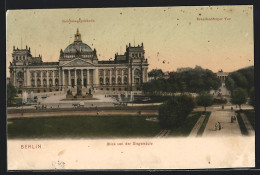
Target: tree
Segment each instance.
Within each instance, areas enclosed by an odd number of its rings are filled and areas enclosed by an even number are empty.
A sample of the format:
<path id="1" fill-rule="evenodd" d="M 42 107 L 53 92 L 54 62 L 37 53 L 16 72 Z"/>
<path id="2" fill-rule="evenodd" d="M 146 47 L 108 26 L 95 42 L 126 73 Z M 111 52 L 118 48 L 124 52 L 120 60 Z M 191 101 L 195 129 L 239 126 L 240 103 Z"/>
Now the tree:
<path id="1" fill-rule="evenodd" d="M 16 97 L 17 92 L 16 88 L 11 84 L 9 83 L 7 86 L 7 101 L 8 105 L 11 105 L 13 102 L 15 95 Z"/>
<path id="2" fill-rule="evenodd" d="M 157 79 L 162 77 L 163 75 L 163 71 L 160 69 L 154 69 L 152 70 L 148 73 L 149 78 L 150 77 L 153 77 L 155 81 L 156 79 L 157 81 Z"/>
<path id="3" fill-rule="evenodd" d="M 233 92 L 231 98 L 231 103 L 239 105 L 240 110 L 241 109 L 241 105 L 245 103 L 246 103 L 247 99 L 247 95 L 246 90 L 245 90 L 242 88 L 236 88 Z"/>
<path id="4" fill-rule="evenodd" d="M 161 127 L 165 129 L 171 129 L 175 127 L 177 127 L 183 124 L 187 117 L 192 111 L 195 105 L 194 99 L 189 95 L 182 95 L 178 96 L 174 96 L 170 98 L 170 99 L 160 106 L 159 111 L 158 119 Z"/>
<path id="5" fill-rule="evenodd" d="M 199 106 L 203 106 L 206 113 L 206 107 L 211 106 L 213 103 L 213 96 L 211 94 L 204 92 L 201 93 L 197 96 L 196 101 Z"/>

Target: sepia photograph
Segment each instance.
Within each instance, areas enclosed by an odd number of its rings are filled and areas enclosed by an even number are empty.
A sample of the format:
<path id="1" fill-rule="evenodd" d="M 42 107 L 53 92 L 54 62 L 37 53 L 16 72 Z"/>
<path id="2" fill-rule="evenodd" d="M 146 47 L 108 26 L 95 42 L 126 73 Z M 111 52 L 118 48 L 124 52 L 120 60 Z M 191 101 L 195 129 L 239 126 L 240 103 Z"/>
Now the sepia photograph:
<path id="1" fill-rule="evenodd" d="M 188 169 L 221 168 L 246 168 L 255 166 L 255 106 L 253 5 L 238 5 L 236 6 L 184 6 L 152 7 L 102 8 L 9 10 L 6 14 L 6 47 L 7 125 L 7 146 L 8 170 L 67 170 L 120 169 Z"/>

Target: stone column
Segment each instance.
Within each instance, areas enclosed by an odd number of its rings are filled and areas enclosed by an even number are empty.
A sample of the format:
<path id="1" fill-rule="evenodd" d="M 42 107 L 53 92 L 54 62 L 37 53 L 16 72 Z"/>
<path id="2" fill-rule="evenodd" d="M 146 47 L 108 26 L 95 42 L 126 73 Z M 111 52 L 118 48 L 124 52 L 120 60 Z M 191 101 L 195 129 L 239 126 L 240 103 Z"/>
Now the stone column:
<path id="1" fill-rule="evenodd" d="M 109 84 L 112 85 L 112 69 L 110 69 L 109 74 Z"/>
<path id="2" fill-rule="evenodd" d="M 89 81 L 89 76 L 90 78 L 89 73 L 89 69 L 87 69 L 87 85 L 88 87 L 90 82 Z"/>
<path id="3" fill-rule="evenodd" d="M 68 69 L 68 86 L 70 89 L 71 85 L 71 71 L 72 70 Z"/>
<path id="4" fill-rule="evenodd" d="M 81 69 L 81 82 L 82 88 L 84 86 L 84 82 L 83 73 L 83 69 Z"/>
<path id="5" fill-rule="evenodd" d="M 75 83 L 77 83 L 76 78 L 76 68 L 74 68 L 74 88 L 75 88 L 77 84 Z"/>
<path id="6" fill-rule="evenodd" d="M 98 78 L 98 68 L 95 68 L 94 73 L 93 77 L 94 75 L 94 86 L 98 86 L 99 83 Z"/>
<path id="7" fill-rule="evenodd" d="M 47 83 L 47 87 L 49 87 L 49 73 L 50 72 L 46 71 L 46 76 L 47 80 L 46 85 Z"/>
<path id="8" fill-rule="evenodd" d="M 115 84 L 117 85 L 118 84 L 118 80 L 116 79 L 118 79 L 117 74 L 117 69 L 115 69 Z"/>
<path id="9" fill-rule="evenodd" d="M 41 83 L 41 87 L 43 87 L 43 80 L 42 75 L 42 71 L 40 71 L 40 77 Z"/>
<path id="10" fill-rule="evenodd" d="M 55 71 L 52 71 L 52 86 L 56 86 L 55 85 L 54 72 Z"/>
<path id="11" fill-rule="evenodd" d="M 62 69 L 62 89 L 66 88 L 65 87 L 65 69 Z"/>
<path id="12" fill-rule="evenodd" d="M 26 69 L 26 87 L 29 87 L 29 81 L 30 83 L 29 79 L 30 80 L 29 74 L 29 70 L 27 69 Z"/>
<path id="13" fill-rule="evenodd" d="M 132 70 L 132 78 L 131 76 L 132 82 L 132 86 L 135 85 L 134 80 L 134 67 Z"/>
<path id="14" fill-rule="evenodd" d="M 36 77 L 37 71 L 34 71 L 34 84 L 36 88 L 37 86 L 37 78 Z"/>
<path id="15" fill-rule="evenodd" d="M 60 90 L 64 90 L 63 89 L 61 85 L 62 76 L 61 78 L 62 75 L 62 68 L 59 68 L 58 71 L 58 86 Z"/>
<path id="16" fill-rule="evenodd" d="M 103 76 L 102 74 L 103 78 L 103 85 L 107 84 L 106 83 L 105 78 L 106 77 L 105 74 L 105 69 L 103 69 Z"/>
<path id="17" fill-rule="evenodd" d="M 132 69 L 128 68 L 128 80 L 129 86 L 131 83 L 131 70 Z"/>

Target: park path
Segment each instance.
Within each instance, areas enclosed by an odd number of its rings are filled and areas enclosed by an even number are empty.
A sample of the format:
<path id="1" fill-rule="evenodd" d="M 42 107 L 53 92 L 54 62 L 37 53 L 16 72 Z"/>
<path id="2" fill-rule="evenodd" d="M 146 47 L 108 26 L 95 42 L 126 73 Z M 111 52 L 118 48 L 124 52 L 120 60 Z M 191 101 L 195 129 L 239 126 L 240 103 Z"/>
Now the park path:
<path id="1" fill-rule="evenodd" d="M 205 115 L 201 115 L 198 121 L 197 121 L 189 135 L 191 137 L 196 137 L 199 130 L 200 129 L 203 122 L 206 116 Z"/>
<path id="2" fill-rule="evenodd" d="M 100 110 L 97 115 L 97 111 L 64 111 L 48 112 L 30 113 L 19 113 L 9 114 L 7 115 L 8 119 L 13 118 L 27 118 L 25 117 L 31 118 L 44 117 L 63 116 L 73 116 L 77 115 L 86 116 L 90 116 L 107 115 L 136 115 L 134 116 L 139 115 L 145 116 L 148 115 L 158 115 L 158 111 L 152 110 L 141 110 L 142 111 L 141 114 L 137 114 L 140 110 L 130 110 L 126 111 L 122 110 Z"/>
<path id="3" fill-rule="evenodd" d="M 255 131 L 252 126 L 247 117 L 244 113 L 240 113 L 242 119 L 248 132 L 249 137 L 250 136 L 254 136 L 255 135 Z"/>
<path id="4" fill-rule="evenodd" d="M 155 136 L 156 138 L 167 137 L 169 135 L 170 131 L 171 130 L 161 130 L 159 134 Z"/>
<path id="5" fill-rule="evenodd" d="M 233 111 L 213 111 L 210 116 L 207 124 L 203 134 L 202 136 L 204 137 L 219 136 L 238 136 L 242 135 L 240 129 L 239 125 L 237 120 L 232 123 L 231 122 L 231 116 L 235 114 L 235 112 Z M 220 123 L 223 128 L 220 130 L 215 131 L 215 125 L 217 122 L 221 122 Z"/>

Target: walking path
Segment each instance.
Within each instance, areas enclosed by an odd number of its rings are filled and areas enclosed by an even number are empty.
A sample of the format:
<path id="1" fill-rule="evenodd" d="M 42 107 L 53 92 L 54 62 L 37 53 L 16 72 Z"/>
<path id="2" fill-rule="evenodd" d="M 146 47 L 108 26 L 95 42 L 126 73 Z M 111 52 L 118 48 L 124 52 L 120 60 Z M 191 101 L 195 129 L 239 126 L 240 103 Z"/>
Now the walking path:
<path id="1" fill-rule="evenodd" d="M 203 122 L 206 116 L 205 115 L 201 115 L 201 116 L 197 122 L 194 126 L 189 136 L 192 137 L 196 137 L 199 130 L 200 129 Z"/>
<path id="2" fill-rule="evenodd" d="M 7 115 L 8 119 L 13 118 L 24 118 L 28 117 L 32 118 L 43 117 L 62 116 L 71 116 L 80 115 L 86 116 L 105 115 L 145 115 L 158 115 L 158 111 L 154 110 L 141 110 L 141 113 L 141 114 L 138 113 L 140 110 L 126 110 L 128 111 L 120 110 L 99 110 L 97 115 L 97 111 L 66 111 L 48 112 L 30 113 L 19 113 L 9 114 Z"/>
<path id="3" fill-rule="evenodd" d="M 167 137 L 169 135 L 170 131 L 171 130 L 161 130 L 159 134 L 154 137 L 158 138 L 163 137 Z"/>
<path id="4" fill-rule="evenodd" d="M 220 136 L 238 136 L 242 135 L 240 129 L 239 125 L 237 121 L 237 120 L 232 123 L 231 122 L 231 116 L 235 114 L 235 112 L 233 111 L 213 111 L 210 116 L 207 124 L 203 134 L 203 137 Z M 215 130 L 215 125 L 217 122 L 221 122 L 220 123 L 223 128 L 220 130 Z"/>
<path id="5" fill-rule="evenodd" d="M 242 119 L 248 132 L 248 135 L 251 136 L 255 135 L 255 131 L 252 126 L 247 117 L 244 113 L 240 113 Z"/>

